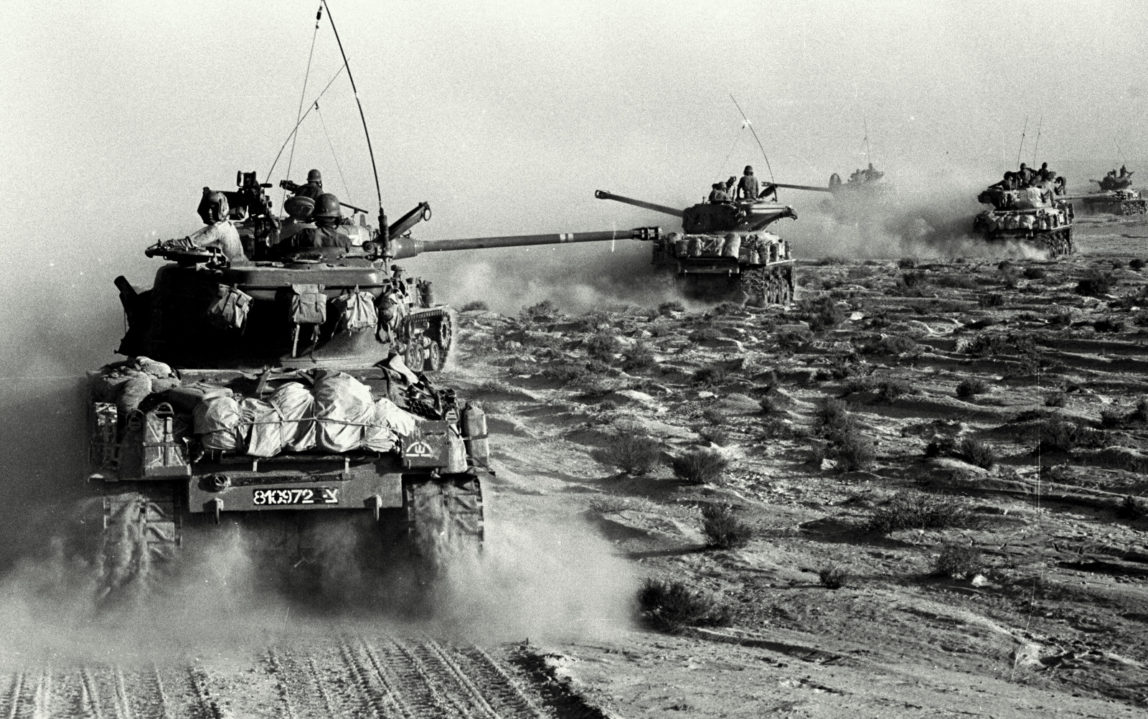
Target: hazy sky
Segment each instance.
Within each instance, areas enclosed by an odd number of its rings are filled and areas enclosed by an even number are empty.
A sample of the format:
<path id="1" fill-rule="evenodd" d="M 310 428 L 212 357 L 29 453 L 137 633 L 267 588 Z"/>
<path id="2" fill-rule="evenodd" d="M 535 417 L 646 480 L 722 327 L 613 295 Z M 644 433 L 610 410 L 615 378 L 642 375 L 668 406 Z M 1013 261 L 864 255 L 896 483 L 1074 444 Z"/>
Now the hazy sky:
<path id="1" fill-rule="evenodd" d="M 712 182 L 753 163 L 766 176 L 765 161 L 729 97 L 732 92 L 755 125 L 778 181 L 824 184 L 832 171 L 846 173 L 865 163 L 865 126 L 875 163 L 899 181 L 955 174 L 991 181 L 1015 161 L 1026 117 L 1025 159 L 1031 159 L 1040 126 L 1039 156 L 1054 166 L 1097 176 L 1123 160 L 1148 175 L 1148 83 L 1143 45 L 1148 19 L 1135 3 L 1085 2 L 687 2 L 500 0 L 496 2 L 331 2 L 357 83 L 379 163 L 384 204 L 394 217 L 422 199 L 431 202 L 436 216 L 417 233 L 425 239 L 526 232 L 595 230 L 659 220 L 592 197 L 597 187 L 675 205 L 697 201 Z M 5 227 L 32 229 L 0 239 L 5 267 L 27 269 L 3 289 L 9 304 L 28 309 L 62 296 L 69 321 L 119 322 L 112 278 L 122 272 L 145 283 L 156 265 L 142 257 L 142 247 L 156 238 L 188 234 L 199 223 L 194 211 L 201 187 L 230 188 L 237 170 L 257 170 L 263 179 L 296 118 L 318 2 L 3 2 L 0 9 L 6 40 L 0 48 L 0 102 L 6 123 L 0 137 Z M 300 131 L 291 177 L 299 180 L 314 165 L 342 198 L 373 209 L 376 203 L 363 136 L 348 82 L 341 76 Z M 308 97 L 313 98 L 341 64 L 327 20 L 319 27 Z M 812 198 L 789 194 L 782 199 L 798 206 Z M 269 180 L 286 177 L 286 156 Z"/>

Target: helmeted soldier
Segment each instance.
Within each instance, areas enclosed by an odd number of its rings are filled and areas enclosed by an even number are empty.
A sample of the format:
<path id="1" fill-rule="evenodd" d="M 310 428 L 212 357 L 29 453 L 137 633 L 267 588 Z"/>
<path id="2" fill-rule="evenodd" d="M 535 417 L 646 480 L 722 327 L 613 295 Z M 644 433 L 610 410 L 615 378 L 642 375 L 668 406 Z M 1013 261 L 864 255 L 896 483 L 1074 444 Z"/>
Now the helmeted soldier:
<path id="1" fill-rule="evenodd" d="M 1033 182 L 1034 175 L 1033 171 L 1027 167 L 1026 163 L 1021 162 L 1017 177 L 1022 188 L 1029 185 Z"/>
<path id="2" fill-rule="evenodd" d="M 753 166 L 746 165 L 743 176 L 738 183 L 737 194 L 738 199 L 756 200 L 760 191 L 759 183 L 754 174 Z"/>
<path id="3" fill-rule="evenodd" d="M 342 221 L 339 199 L 332 193 L 322 193 L 316 199 L 314 212 L 310 215 L 315 227 L 303 228 L 279 244 L 277 253 L 283 256 L 313 255 L 317 257 L 340 257 L 353 247 L 350 238 L 336 229 Z"/>
<path id="4" fill-rule="evenodd" d="M 736 177 L 731 177 L 724 182 L 713 183 L 708 199 L 710 203 L 717 203 L 732 202 L 732 197 L 730 191 L 736 181 Z"/>
<path id="5" fill-rule="evenodd" d="M 204 192 L 198 207 L 197 212 L 206 226 L 200 229 L 183 239 L 188 245 L 200 248 L 218 247 L 231 263 L 247 261 L 237 229 L 229 220 L 229 204 L 226 197 L 222 192 L 214 191 L 204 188 Z"/>
<path id="6" fill-rule="evenodd" d="M 297 196 L 309 197 L 316 200 L 323 192 L 321 172 L 317 169 L 312 169 L 308 172 L 306 184 L 300 186 L 294 193 Z"/>

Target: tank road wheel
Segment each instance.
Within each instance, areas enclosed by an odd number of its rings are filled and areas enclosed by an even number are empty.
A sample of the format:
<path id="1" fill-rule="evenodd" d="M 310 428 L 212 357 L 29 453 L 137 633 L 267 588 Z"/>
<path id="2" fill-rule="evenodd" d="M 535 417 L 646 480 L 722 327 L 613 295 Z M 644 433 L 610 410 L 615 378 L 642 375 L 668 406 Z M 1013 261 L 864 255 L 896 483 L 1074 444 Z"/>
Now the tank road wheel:
<path id="1" fill-rule="evenodd" d="M 412 371 L 419 372 L 423 371 L 425 358 L 421 342 L 421 336 L 416 336 L 411 338 L 407 345 L 403 358 L 405 363 Z"/>
<path id="2" fill-rule="evenodd" d="M 442 369 L 445 364 L 445 359 L 439 343 L 432 341 L 425 349 L 424 355 L 425 355 L 423 371 L 438 371 Z"/>
<path id="3" fill-rule="evenodd" d="M 783 271 L 778 276 L 780 291 L 778 303 L 783 306 L 791 303 L 793 294 L 792 289 L 792 276 L 791 272 Z"/>
<path id="4" fill-rule="evenodd" d="M 144 598 L 150 592 L 162 589 L 164 579 L 174 572 L 179 549 L 181 528 L 177 518 L 174 493 L 166 488 L 149 487 L 145 489 L 110 492 L 102 498 L 103 528 L 98 545 L 95 567 L 97 604 L 103 606 L 128 603 Z"/>
<path id="5" fill-rule="evenodd" d="M 456 475 L 439 479 L 409 479 L 404 482 L 404 503 L 409 533 L 415 552 L 435 568 L 443 568 L 456 558 L 476 556 L 481 547 L 484 532 L 481 484 L 477 476 Z"/>

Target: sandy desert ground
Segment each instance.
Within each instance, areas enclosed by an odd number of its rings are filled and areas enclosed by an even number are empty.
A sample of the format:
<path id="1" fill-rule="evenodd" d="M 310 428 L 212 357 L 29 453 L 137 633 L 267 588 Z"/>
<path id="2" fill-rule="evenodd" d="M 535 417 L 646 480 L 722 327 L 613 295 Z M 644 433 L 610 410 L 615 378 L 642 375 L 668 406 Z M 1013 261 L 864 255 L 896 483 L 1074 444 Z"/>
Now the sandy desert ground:
<path id="1" fill-rule="evenodd" d="M 164 599 L 163 609 L 95 618 L 77 596 L 61 597 L 43 589 L 74 568 L 63 559 L 23 567 L 5 579 L 4 623 L 13 630 L 0 647 L 0 717 L 454 717 L 840 717 L 1133 717 L 1148 712 L 1148 346 L 1148 230 L 1143 221 L 1097 216 L 1078 224 L 1076 255 L 1054 262 L 1005 254 L 961 260 L 828 258 L 799 264 L 800 300 L 786 309 L 749 310 L 731 306 L 604 307 L 593 313 L 567 313 L 543 303 L 510 317 L 474 307 L 458 313 L 460 345 L 442 381 L 483 402 L 490 414 L 496 479 L 487 487 L 488 541 L 482 567 L 461 567 L 413 614 L 357 597 L 352 609 L 254 593 L 242 586 L 243 563 L 213 559 L 197 582 Z M 648 579 L 681 583 L 720 611 L 696 621 L 651 623 L 637 600 Z M 702 527 L 706 507 L 726 507 L 749 541 L 733 548 L 716 548 Z M 647 472 L 622 472 L 622 438 L 651 440 L 659 461 Z M 724 459 L 725 468 L 692 481 L 677 477 L 670 461 L 695 452 Z"/>

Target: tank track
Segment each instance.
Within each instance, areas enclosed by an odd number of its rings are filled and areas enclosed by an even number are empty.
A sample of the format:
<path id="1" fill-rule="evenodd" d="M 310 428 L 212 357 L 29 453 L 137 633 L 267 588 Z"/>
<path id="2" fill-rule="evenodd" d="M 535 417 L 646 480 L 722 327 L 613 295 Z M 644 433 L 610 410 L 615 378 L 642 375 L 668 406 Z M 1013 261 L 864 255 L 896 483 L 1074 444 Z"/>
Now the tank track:
<path id="1" fill-rule="evenodd" d="M 785 305 L 793 301 L 794 289 L 792 265 L 774 265 L 744 268 L 739 275 L 738 286 L 742 294 L 744 304 L 754 307 L 762 307 L 774 305 Z"/>
<path id="2" fill-rule="evenodd" d="M 109 605 L 140 598 L 175 570 L 181 543 L 182 530 L 174 491 L 168 486 L 127 485 L 109 490 L 102 498 L 102 529 L 95 560 L 97 605 Z"/>
<path id="3" fill-rule="evenodd" d="M 1148 200 L 1140 199 L 1138 200 L 1126 200 L 1122 202 L 1118 214 L 1123 215 L 1148 214 Z"/>
<path id="4" fill-rule="evenodd" d="M 455 475 L 450 477 L 435 479 L 410 478 L 404 481 L 404 504 L 408 529 L 414 551 L 435 566 L 443 566 L 456 556 L 475 554 L 481 549 L 484 533 L 482 487 L 477 476 Z"/>
<path id="5" fill-rule="evenodd" d="M 1048 253 L 1050 259 L 1073 254 L 1074 248 L 1070 228 L 1061 230 L 1037 233 L 1030 239 L 1024 241 Z"/>

